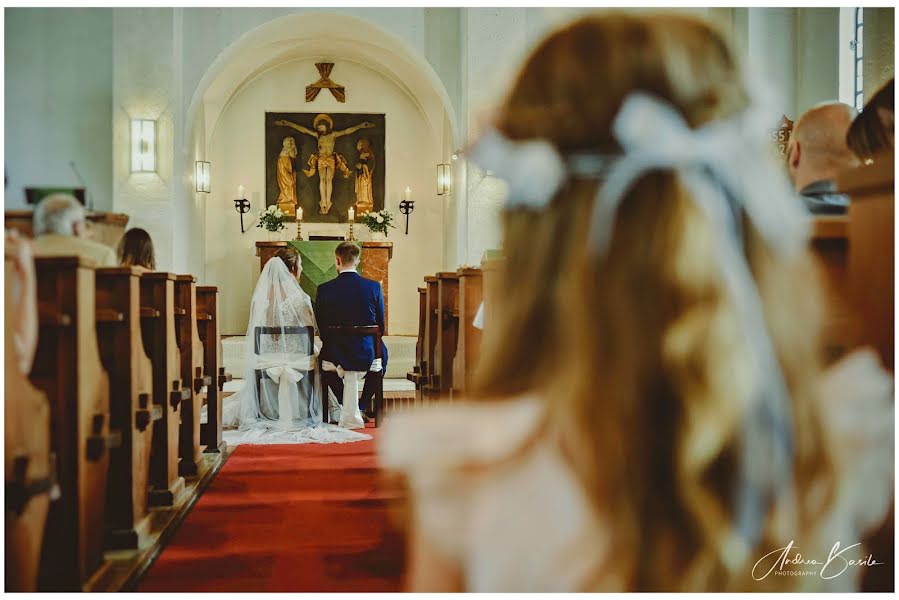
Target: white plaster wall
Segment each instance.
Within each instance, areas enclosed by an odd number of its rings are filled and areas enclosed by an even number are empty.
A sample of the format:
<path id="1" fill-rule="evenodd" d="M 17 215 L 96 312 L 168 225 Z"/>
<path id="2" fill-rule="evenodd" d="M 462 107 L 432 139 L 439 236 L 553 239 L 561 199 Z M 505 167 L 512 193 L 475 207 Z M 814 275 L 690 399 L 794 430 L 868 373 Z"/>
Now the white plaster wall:
<path id="1" fill-rule="evenodd" d="M 218 55 L 231 44 L 255 28 L 280 17 L 298 14 L 332 13 L 336 15 L 348 15 L 365 19 L 401 37 L 419 53 L 424 55 L 424 8 L 315 8 L 298 7 L 294 8 L 195 8 L 175 9 L 183 12 L 185 37 L 184 42 L 185 63 L 182 75 L 186 107 L 202 78 Z M 302 27 L 298 24 L 297 37 L 302 37 Z"/>
<path id="2" fill-rule="evenodd" d="M 797 34 L 796 30 L 797 8 L 750 8 L 748 12 L 748 64 L 757 73 L 763 75 L 780 95 L 782 113 L 795 120 L 797 113 Z"/>
<path id="3" fill-rule="evenodd" d="M 443 259 L 434 270 L 479 261 L 483 251 L 501 244 L 497 217 L 503 201 L 503 184 L 482 175 L 463 161 L 454 162 L 453 196 L 437 199 L 434 193 L 435 165 L 479 132 L 485 117 L 500 100 L 526 53 L 555 27 L 592 9 L 555 7 L 509 8 L 433 8 L 272 8 L 8 9 L 6 26 L 7 162 L 10 178 L 9 207 L 21 201 L 21 186 L 31 183 L 75 184 L 67 164 L 73 148 L 87 148 L 83 170 L 98 207 L 129 212 L 132 225 L 146 227 L 155 238 L 160 267 L 207 277 L 205 253 L 217 231 L 206 231 L 208 209 L 217 200 L 193 192 L 193 160 L 208 158 L 210 128 L 233 90 L 208 99 L 200 87 L 231 48 L 252 37 L 258 28 L 294 14 L 300 18 L 289 26 L 306 56 L 329 54 L 335 47 L 316 52 L 318 40 L 302 39 L 314 19 L 355 16 L 405 41 L 400 54 L 430 64 L 449 98 L 453 124 L 441 127 L 440 100 L 421 94 L 422 82 L 413 90 L 429 125 L 442 140 L 434 156 L 417 176 L 423 182 L 413 187 L 428 191 L 431 207 L 444 214 Z M 741 54 L 775 82 L 783 94 L 783 112 L 792 117 L 807 106 L 835 96 L 833 47 L 835 9 L 698 8 L 685 10 L 708 15 L 723 25 Z M 871 9 L 867 16 L 866 89 L 892 73 L 892 9 Z M 128 172 L 130 117 L 159 119 L 159 174 L 134 176 Z M 345 44 L 370 44 L 372 35 L 358 25 L 340 25 Z M 79 133 L 69 138 L 73 125 L 89 113 L 89 136 Z M 62 41 L 70 51 L 51 54 L 45 40 Z M 409 81 L 393 73 L 393 85 L 410 93 Z M 446 138 L 457 122 L 462 139 L 450 144 Z M 112 199 L 102 199 L 104 165 Z M 366 50 L 374 59 L 388 52 L 382 38 L 376 52 Z M 109 61 L 112 81 L 104 80 L 103 60 Z M 199 98 L 203 117 L 189 114 Z M 348 58 L 369 64 L 358 50 Z M 413 217 L 413 225 L 425 210 L 420 202 Z M 104 13 L 113 30 L 104 38 Z M 213 160 L 213 177 L 225 174 Z M 305 74 L 295 85 L 302 87 L 310 77 Z M 60 98 L 47 104 L 33 98 Z"/>
<path id="4" fill-rule="evenodd" d="M 840 8 L 806 8 L 797 10 L 797 36 L 798 40 L 797 57 L 797 116 L 801 114 L 813 106 L 825 101 L 838 101 L 840 96 Z M 846 49 L 845 54 L 851 53 Z"/>
<path id="5" fill-rule="evenodd" d="M 436 196 L 436 166 L 444 152 L 444 129 L 435 129 L 410 96 L 392 80 L 366 66 L 345 60 L 339 61 L 339 80 L 348 90 L 346 104 L 337 103 L 330 94 L 322 92 L 313 104 L 306 104 L 304 96 L 305 85 L 316 78 L 314 57 L 276 65 L 241 87 L 224 108 L 210 137 L 209 158 L 212 163 L 211 193 L 205 198 L 206 271 L 204 281 L 219 286 L 223 315 L 221 326 L 223 334 L 242 334 L 245 330 L 250 298 L 259 272 L 259 260 L 255 255 L 255 241 L 265 239 L 265 232 L 255 226 L 255 214 L 264 207 L 264 136 L 263 119 L 265 111 L 306 112 L 365 112 L 386 114 L 386 168 L 385 191 L 387 208 L 398 214 L 397 206 L 407 185 L 412 187 L 415 210 L 411 216 L 409 236 L 403 234 L 402 219 L 390 234 L 395 248 L 390 268 L 390 332 L 395 335 L 417 333 L 418 301 L 416 289 L 424 276 L 442 269 L 444 260 L 444 202 Z M 232 206 L 239 185 L 244 185 L 253 208 L 245 218 L 249 230 L 241 236 L 238 215 Z M 303 233 L 344 234 L 346 225 L 305 224 Z"/>
<path id="6" fill-rule="evenodd" d="M 473 140 L 483 129 L 489 118 L 489 113 L 502 99 L 528 49 L 527 8 L 471 8 L 466 11 L 464 23 L 463 72 L 464 115 L 463 128 L 469 140 Z M 460 212 L 465 221 L 465 231 L 460 234 L 465 242 L 464 255 L 459 262 L 478 265 L 485 250 L 499 247 L 502 241 L 498 216 L 503 204 L 505 186 L 495 178 L 487 177 L 476 166 L 466 163 L 465 176 L 466 210 Z"/>
<path id="7" fill-rule="evenodd" d="M 114 9 L 113 76 L 113 178 L 114 210 L 130 214 L 129 226 L 145 228 L 153 237 L 158 269 L 185 272 L 182 254 L 176 256 L 174 244 L 176 225 L 180 216 L 175 198 L 177 187 L 175 164 L 176 141 L 182 134 L 175 130 L 180 122 L 175 45 L 175 14 L 172 9 L 160 8 Z M 136 118 L 157 120 L 157 173 L 130 173 L 130 120 Z M 184 236 L 184 227 L 190 227 L 186 235 L 198 235 L 199 226 L 188 223 L 179 228 Z"/>
<path id="8" fill-rule="evenodd" d="M 597 9 L 590 7 L 538 7 L 534 8 L 470 8 L 465 10 L 463 17 L 462 69 L 463 109 L 462 123 L 469 140 L 475 139 L 488 121 L 490 113 L 502 100 L 527 55 L 548 34 L 567 23 L 588 13 L 600 13 L 607 9 Z M 504 202 L 506 187 L 503 182 L 486 175 L 475 166 L 466 164 L 463 172 L 457 176 L 466 191 L 465 206 L 457 206 L 454 212 L 463 223 L 460 228 L 458 249 L 459 263 L 479 264 L 484 252 L 489 249 L 499 248 L 502 242 L 499 215 Z M 704 15 L 706 8 L 678 9 Z"/>
<path id="9" fill-rule="evenodd" d="M 864 75 L 863 86 L 865 100 L 870 99 L 880 88 L 887 81 L 894 76 L 895 70 L 894 8 L 865 8 L 863 13 L 864 19 Z"/>
<path id="10" fill-rule="evenodd" d="M 112 9 L 88 9 L 8 8 L 4 10 L 5 50 L 5 165 L 8 178 L 5 200 L 5 208 L 26 208 L 24 188 L 35 186 L 82 187 L 71 167 L 69 161 L 75 161 L 95 210 L 112 209 L 112 164 L 111 151 L 112 123 Z"/>

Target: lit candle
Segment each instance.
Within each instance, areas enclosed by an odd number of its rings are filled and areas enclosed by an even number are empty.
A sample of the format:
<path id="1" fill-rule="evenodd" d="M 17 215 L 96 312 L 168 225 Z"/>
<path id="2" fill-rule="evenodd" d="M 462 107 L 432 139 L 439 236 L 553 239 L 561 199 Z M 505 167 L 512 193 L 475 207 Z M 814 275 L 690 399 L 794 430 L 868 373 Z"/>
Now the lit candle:
<path id="1" fill-rule="evenodd" d="M 354 208 L 350 207 L 348 211 L 348 219 L 350 222 L 354 221 L 355 215 Z"/>
<path id="2" fill-rule="evenodd" d="M 405 190 L 404 197 L 405 200 L 407 201 L 411 200 L 411 188 L 407 186 Z"/>
<path id="3" fill-rule="evenodd" d="M 240 185 L 239 184 L 238 193 L 238 199 L 244 199 L 244 190 L 245 190 L 244 186 Z"/>
<path id="4" fill-rule="evenodd" d="M 297 207 L 297 219 L 298 221 L 302 221 L 303 217 L 303 211 L 302 207 Z"/>

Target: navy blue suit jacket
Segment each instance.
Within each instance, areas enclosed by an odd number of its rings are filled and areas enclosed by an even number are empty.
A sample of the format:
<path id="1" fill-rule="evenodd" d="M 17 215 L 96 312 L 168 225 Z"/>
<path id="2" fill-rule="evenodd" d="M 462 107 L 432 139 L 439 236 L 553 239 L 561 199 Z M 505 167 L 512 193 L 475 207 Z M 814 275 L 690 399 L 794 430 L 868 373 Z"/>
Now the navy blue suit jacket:
<path id="1" fill-rule="evenodd" d="M 343 272 L 336 278 L 318 286 L 315 308 L 316 321 L 320 331 L 329 326 L 359 326 L 378 325 L 383 333 L 385 329 L 383 292 L 379 283 L 366 279 L 354 272 Z M 373 337 L 345 337 L 329 339 L 322 335 L 321 360 L 327 360 L 349 371 L 368 371 L 375 357 L 373 341 Z M 382 367 L 386 371 L 387 359 L 387 348 L 382 344 Z"/>

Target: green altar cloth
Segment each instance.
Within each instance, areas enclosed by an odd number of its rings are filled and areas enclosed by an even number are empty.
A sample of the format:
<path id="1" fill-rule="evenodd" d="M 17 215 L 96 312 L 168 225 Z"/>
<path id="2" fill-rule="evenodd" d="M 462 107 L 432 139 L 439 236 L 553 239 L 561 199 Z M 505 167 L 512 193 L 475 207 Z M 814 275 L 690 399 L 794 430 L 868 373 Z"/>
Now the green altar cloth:
<path id="1" fill-rule="evenodd" d="M 337 277 L 337 273 L 335 261 L 335 249 L 342 242 L 336 241 L 299 241 L 294 240 L 287 242 L 300 253 L 302 264 L 302 270 L 300 278 L 301 287 L 315 303 L 318 286 Z M 361 262 L 357 270 L 362 274 L 362 267 Z M 362 250 L 362 242 L 357 242 L 358 247 Z"/>

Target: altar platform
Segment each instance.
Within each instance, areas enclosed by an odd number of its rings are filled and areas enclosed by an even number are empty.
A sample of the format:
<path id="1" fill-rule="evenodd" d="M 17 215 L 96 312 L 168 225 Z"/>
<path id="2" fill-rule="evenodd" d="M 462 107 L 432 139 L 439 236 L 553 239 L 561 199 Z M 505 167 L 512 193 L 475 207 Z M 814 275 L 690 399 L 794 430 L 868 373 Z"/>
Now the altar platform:
<path id="1" fill-rule="evenodd" d="M 282 248 L 289 246 L 294 247 L 299 252 L 302 262 L 302 271 L 299 284 L 315 303 L 318 285 L 337 277 L 334 252 L 340 241 L 308 240 L 289 240 L 287 241 L 256 241 L 256 254 L 260 260 L 260 271 L 267 261 Z M 362 276 L 380 283 L 383 291 L 385 310 L 385 334 L 389 332 L 389 264 L 393 251 L 393 243 L 385 241 L 356 241 L 362 250 L 359 272 Z"/>

